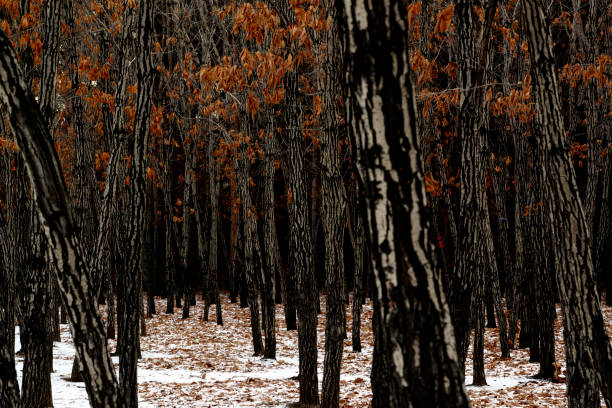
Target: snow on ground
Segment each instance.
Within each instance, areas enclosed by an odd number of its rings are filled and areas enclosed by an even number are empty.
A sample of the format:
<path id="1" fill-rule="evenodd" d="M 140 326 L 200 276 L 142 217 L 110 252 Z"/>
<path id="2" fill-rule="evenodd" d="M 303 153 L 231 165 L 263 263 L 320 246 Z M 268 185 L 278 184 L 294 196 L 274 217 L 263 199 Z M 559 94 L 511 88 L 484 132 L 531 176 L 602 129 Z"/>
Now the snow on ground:
<path id="1" fill-rule="evenodd" d="M 560 368 L 559 378 L 562 382 L 556 383 L 532 378 L 539 372 L 539 363 L 529 363 L 529 349 L 519 349 L 511 350 L 511 358 L 502 360 L 497 329 L 486 329 L 485 336 L 485 370 L 488 386 L 478 387 L 469 385 L 472 381 L 472 364 L 471 360 L 472 344 L 470 346 L 466 368 L 466 384 L 468 384 L 468 391 L 473 407 L 566 407 L 567 403 L 565 395 L 566 390 L 565 377 L 566 379 L 565 353 L 563 343 L 563 330 L 560 306 L 557 304 L 557 317 L 555 323 L 555 350 L 556 362 Z M 602 306 L 608 334 L 612 337 L 612 307 Z M 603 399 L 600 404 L 605 407 Z"/>
<path id="2" fill-rule="evenodd" d="M 148 336 L 142 338 L 143 355 L 138 367 L 140 407 L 281 407 L 298 400 L 298 383 L 297 332 L 285 330 L 283 307 L 277 306 L 277 360 L 265 360 L 259 357 L 253 357 L 248 309 L 242 309 L 236 304 L 230 304 L 227 297 L 222 296 L 224 327 L 215 324 L 215 307 L 211 307 L 209 323 L 201 320 L 202 302 L 191 308 L 191 318 L 182 320 L 180 308 L 172 315 L 165 314 L 165 302 L 159 298 L 156 302 L 158 314 L 147 321 Z M 483 387 L 467 386 L 474 407 L 562 407 L 566 406 L 564 384 L 531 379 L 538 370 L 538 364 L 529 363 L 529 350 L 512 350 L 510 359 L 500 359 L 496 329 L 487 329 L 485 343 L 485 364 L 488 385 Z M 351 315 L 347 310 L 348 338 L 345 343 L 341 381 L 341 405 L 345 407 L 367 407 L 372 397 L 369 378 L 372 353 L 372 338 L 371 325 L 372 307 L 369 303 L 364 306 L 362 318 L 362 353 L 353 353 L 350 339 Z M 53 399 L 56 408 L 79 408 L 88 406 L 84 383 L 73 383 L 66 380 L 70 375 L 74 350 L 68 327 L 62 324 L 61 331 L 62 341 L 54 343 Z M 324 317 L 320 315 L 318 328 L 319 342 L 319 382 L 322 378 L 324 348 Z M 556 325 L 557 348 L 557 362 L 564 366 L 561 323 L 559 318 Z M 612 334 L 612 308 L 604 308 L 608 328 Z M 469 358 L 466 369 L 466 383 L 471 384 L 472 368 Z M 21 381 L 23 357 L 17 357 L 18 376 Z M 110 350 L 114 350 L 116 342 L 109 339 Z M 118 357 L 112 358 L 118 371 Z M 566 375 L 563 367 L 561 377 Z M 19 350 L 19 335 L 16 346 Z"/>

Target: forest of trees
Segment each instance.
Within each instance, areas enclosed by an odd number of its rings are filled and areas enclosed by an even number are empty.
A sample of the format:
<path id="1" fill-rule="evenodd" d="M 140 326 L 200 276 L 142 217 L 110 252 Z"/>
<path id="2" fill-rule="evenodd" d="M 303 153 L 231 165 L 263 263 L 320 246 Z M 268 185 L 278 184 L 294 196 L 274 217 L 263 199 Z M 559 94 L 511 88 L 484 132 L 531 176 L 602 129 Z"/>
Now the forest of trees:
<path id="1" fill-rule="evenodd" d="M 283 305 L 285 329 L 298 331 L 299 404 L 338 407 L 347 313 L 351 314 L 352 351 L 361 352 L 360 319 L 363 302 L 373 302 L 374 347 L 371 378 L 373 407 L 469 407 L 464 378 L 466 358 L 473 357 L 474 385 L 487 384 L 483 354 L 485 325 L 497 326 L 501 356 L 509 359 L 514 348 L 528 348 L 542 379 L 558 380 L 553 324 L 559 303 L 563 322 L 569 408 L 612 407 L 612 350 L 600 304 L 612 299 L 612 5 L 605 0 L 334 0 L 0 0 L 0 407 L 51 407 L 52 342 L 58 338 L 60 322 L 69 322 L 76 351 L 72 378 L 85 383 L 91 407 L 138 407 L 137 365 L 146 317 L 164 313 L 224 324 L 221 292 L 249 311 L 254 356 L 276 359 L 275 305 Z M 317 370 L 317 318 L 325 314 L 325 352 L 322 385 Z M 24 363 L 20 390 L 15 367 L 15 330 L 18 325 Z M 108 338 L 117 339 L 118 375 L 112 364 Z M 189 311 L 196 302 L 205 303 L 202 316 Z M 155 296 L 166 298 L 165 310 L 156 310 Z"/>

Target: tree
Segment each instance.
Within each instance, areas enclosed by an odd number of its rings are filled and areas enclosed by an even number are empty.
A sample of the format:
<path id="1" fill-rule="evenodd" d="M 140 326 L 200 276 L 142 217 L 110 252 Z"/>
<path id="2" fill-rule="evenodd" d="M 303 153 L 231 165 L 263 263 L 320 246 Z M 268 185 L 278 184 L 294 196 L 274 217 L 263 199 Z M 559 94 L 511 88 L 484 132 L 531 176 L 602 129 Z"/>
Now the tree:
<path id="1" fill-rule="evenodd" d="M 125 320 L 120 335 L 122 339 L 120 353 L 120 396 L 125 407 L 138 407 L 137 378 L 137 365 L 139 337 L 139 315 L 141 298 L 139 269 L 141 252 L 140 247 L 144 239 L 145 205 L 146 159 L 149 142 L 153 84 L 151 55 L 153 6 L 151 0 L 142 0 L 139 4 L 136 17 L 136 36 L 135 47 L 137 51 L 136 60 L 137 96 L 135 107 L 134 131 L 132 152 L 130 212 L 126 253 L 127 267 L 120 281 L 125 291 Z M 185 299 L 186 304 L 191 300 Z"/>
<path id="2" fill-rule="evenodd" d="M 68 194 L 57 155 L 45 121 L 33 96 L 26 85 L 14 51 L 9 40 L 4 32 L 0 32 L 0 98 L 7 112 L 10 126 L 22 153 L 35 196 L 35 200 L 41 224 L 49 245 L 49 256 L 55 266 L 54 271 L 71 324 L 76 349 L 82 364 L 85 381 L 91 405 L 95 407 L 113 407 L 117 405 L 117 382 L 106 346 L 102 321 L 97 309 L 91 289 L 89 270 L 84 260 L 74 225 L 73 217 L 68 202 Z"/>
<path id="3" fill-rule="evenodd" d="M 480 40 L 478 44 L 474 41 L 474 6 L 473 2 L 458 0 L 455 6 L 459 36 L 459 85 L 460 89 L 457 131 L 461 147 L 461 187 L 460 210 L 455 270 L 450 284 L 449 299 L 454 326 L 456 330 L 458 352 L 462 363 L 465 361 L 470 330 L 472 321 L 475 329 L 474 358 L 474 385 L 486 385 L 484 370 L 483 352 L 484 342 L 484 301 L 485 281 L 493 281 L 493 296 L 498 301 L 497 316 L 499 321 L 502 356 L 507 356 L 506 324 L 499 291 L 499 278 L 493 244 L 486 198 L 486 142 L 485 125 L 488 112 L 482 106 L 487 106 L 484 97 L 483 86 L 487 57 L 490 52 L 490 33 L 496 2 L 489 2 Z"/>
<path id="4" fill-rule="evenodd" d="M 559 97 L 550 30 L 547 24 L 539 0 L 525 0 L 523 4 L 525 12 L 525 24 L 529 31 L 530 70 L 536 102 L 536 114 L 535 129 L 537 133 L 536 147 L 543 160 L 545 199 L 547 203 L 549 223 L 552 227 L 552 238 L 558 289 L 562 307 L 566 356 L 568 371 L 568 403 L 570 407 L 587 407 L 599 405 L 597 383 L 609 407 L 612 402 L 612 347 L 606 333 L 594 276 L 591 251 L 589 247 L 589 231 L 576 183 L 576 176 L 570 159 Z"/>
<path id="5" fill-rule="evenodd" d="M 346 49 L 350 51 L 349 61 L 348 108 L 358 152 L 361 176 L 367 184 L 369 229 L 375 264 L 374 280 L 376 285 L 375 306 L 378 333 L 374 341 L 381 343 L 383 356 L 388 363 L 388 407 L 407 407 L 445 406 L 452 407 L 470 406 L 463 384 L 463 375 L 456 351 L 451 321 L 429 235 L 423 169 L 419 151 L 416 104 L 411 80 L 406 39 L 406 15 L 401 1 L 367 2 L 346 0 L 342 8 L 341 26 L 344 32 Z M 383 401 L 375 395 L 380 391 L 373 388 L 375 401 Z"/>
<path id="6" fill-rule="evenodd" d="M 7 264 L 8 254 L 8 246 L 5 244 L 0 246 L 0 281 L 3 283 L 0 286 L 0 405 L 10 407 L 20 408 L 21 406 L 19 387 L 15 368 L 14 339 L 15 332 L 14 303 L 13 291 L 15 286 L 14 277 Z M 9 243 L 8 228 L 5 219 L 4 213 L 0 211 L 0 239 L 5 243 Z"/>
<path id="7" fill-rule="evenodd" d="M 325 361 L 322 388 L 322 407 L 339 407 L 340 370 L 344 345 L 345 329 L 344 274 L 344 235 L 347 203 L 344 182 L 341 172 L 341 151 L 347 151 L 346 147 L 342 150 L 344 133 L 339 118 L 340 109 L 338 94 L 341 93 L 341 46 L 337 23 L 336 10 L 332 1 L 328 0 L 321 3 L 322 10 L 326 12 L 331 25 L 322 32 L 322 40 L 325 45 L 325 51 L 320 64 L 325 68 L 325 74 L 321 76 L 322 110 L 319 120 L 322 130 L 320 135 L 321 146 L 322 218 L 325 243 L 326 328 L 325 335 Z"/>
<path id="8" fill-rule="evenodd" d="M 19 205 L 26 205 L 29 216 L 29 241 L 25 250 L 27 255 L 25 267 L 18 270 L 18 274 L 21 278 L 20 290 L 23 294 L 21 307 L 22 313 L 20 325 L 22 345 L 24 352 L 24 370 L 22 388 L 22 402 L 25 408 L 52 405 L 51 375 L 52 367 L 52 335 L 48 322 L 51 312 L 51 297 L 50 270 L 53 266 L 47 264 L 45 255 L 47 246 L 34 206 L 22 201 Z M 56 84 L 59 44 L 59 37 L 62 1 L 46 3 L 43 7 L 40 20 L 41 30 L 40 36 L 44 46 L 41 58 L 41 69 L 39 99 L 39 104 L 47 129 L 52 129 L 55 116 Z M 25 183 L 21 188 L 26 188 Z"/>

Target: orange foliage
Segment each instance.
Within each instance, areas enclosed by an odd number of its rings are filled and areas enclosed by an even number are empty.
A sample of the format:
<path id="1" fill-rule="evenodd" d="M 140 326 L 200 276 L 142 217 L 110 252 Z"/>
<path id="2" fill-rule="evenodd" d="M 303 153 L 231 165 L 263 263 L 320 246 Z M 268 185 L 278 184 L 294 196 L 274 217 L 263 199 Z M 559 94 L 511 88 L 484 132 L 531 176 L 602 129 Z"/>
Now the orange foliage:
<path id="1" fill-rule="evenodd" d="M 450 4 L 440 12 L 437 17 L 437 21 L 434 30 L 435 33 L 444 33 L 448 31 L 451 26 L 453 14 L 454 14 L 454 4 Z"/>

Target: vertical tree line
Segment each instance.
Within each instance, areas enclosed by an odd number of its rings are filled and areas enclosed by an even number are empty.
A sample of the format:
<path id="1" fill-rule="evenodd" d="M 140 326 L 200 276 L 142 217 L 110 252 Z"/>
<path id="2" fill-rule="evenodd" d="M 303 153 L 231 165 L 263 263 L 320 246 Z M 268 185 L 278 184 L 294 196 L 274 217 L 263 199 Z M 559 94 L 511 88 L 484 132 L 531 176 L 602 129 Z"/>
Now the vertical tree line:
<path id="1" fill-rule="evenodd" d="M 610 92 L 612 67 L 609 4 L 601 0 L 544 4 L 539 0 L 477 2 L 466 0 L 431 2 L 390 0 L 176 1 L 127 0 L 118 2 L 24 0 L 0 2 L 0 406 L 33 407 L 53 405 L 51 382 L 53 340 L 58 341 L 59 311 L 68 319 L 76 350 L 72 380 L 84 381 L 92 407 L 138 406 L 137 365 L 147 317 L 155 316 L 155 295 L 165 298 L 165 313 L 207 322 L 213 307 L 217 325 L 223 325 L 224 298 L 248 309 L 253 356 L 277 359 L 277 326 L 297 332 L 299 404 L 340 406 L 342 362 L 349 330 L 353 352 L 361 352 L 361 305 L 373 301 L 373 357 L 371 379 L 374 407 L 469 406 L 463 375 L 473 330 L 473 385 L 485 385 L 484 342 L 486 326 L 498 328 L 499 357 L 510 359 L 513 348 L 530 348 L 530 361 L 539 363 L 538 377 L 558 382 L 554 329 L 557 302 L 563 317 L 569 407 L 596 407 L 602 394 L 608 406 L 612 403 L 612 350 L 600 304 L 611 299 L 612 185 Z M 23 380 L 19 390 L 15 367 L 14 330 L 17 325 L 24 357 Z M 324 359 L 318 362 L 318 317 L 325 316 Z M 113 370 L 106 339 L 117 337 L 118 374 Z M 282 304 L 285 320 L 279 323 L 275 305 Z M 195 316 L 192 307 L 202 301 L 203 313 Z M 102 320 L 99 302 L 105 303 L 106 321 Z"/>

